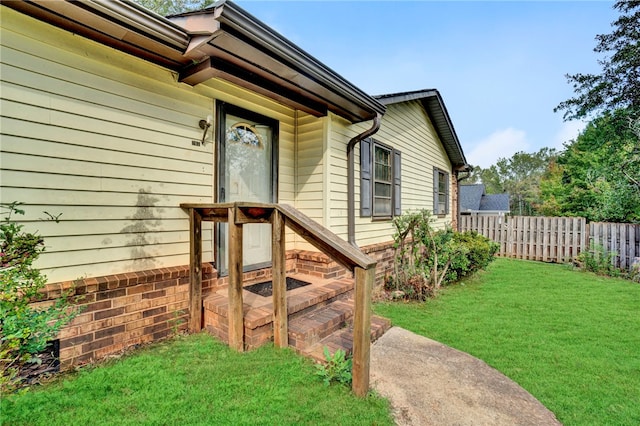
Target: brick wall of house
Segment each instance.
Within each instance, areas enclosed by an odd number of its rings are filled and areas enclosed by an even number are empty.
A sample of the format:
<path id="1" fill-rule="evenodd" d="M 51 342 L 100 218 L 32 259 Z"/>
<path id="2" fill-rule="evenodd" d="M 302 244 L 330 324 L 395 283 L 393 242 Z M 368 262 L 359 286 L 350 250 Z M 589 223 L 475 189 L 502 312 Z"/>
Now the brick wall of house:
<path id="1" fill-rule="evenodd" d="M 387 279 L 387 277 L 394 273 L 395 253 L 393 240 L 388 242 L 380 243 L 362 247 L 360 248 L 363 252 L 377 261 L 375 285 L 376 288 L 382 287 Z"/>
<path id="2" fill-rule="evenodd" d="M 459 193 L 458 174 L 454 172 L 451 176 L 451 195 L 452 193 L 451 202 L 451 226 L 453 230 L 458 230 L 459 209 Z"/>
<path id="3" fill-rule="evenodd" d="M 66 369 L 72 366 L 94 361 L 127 348 L 160 339 L 185 329 L 189 315 L 189 268 L 184 266 L 89 278 L 66 282 L 50 284 L 46 286 L 42 303 L 50 303 L 64 292 L 70 293 L 81 313 L 59 333 L 61 369 Z M 216 273 L 210 265 L 203 265 L 203 288 L 209 291 L 216 283 Z"/>
<path id="4" fill-rule="evenodd" d="M 137 345 L 159 340 L 179 332 L 186 330 L 189 316 L 189 267 L 185 266 L 165 268 L 48 284 L 43 293 L 43 299 L 37 304 L 50 304 L 64 293 L 69 293 L 81 310 L 80 314 L 59 333 L 61 369 L 92 362 Z M 311 275 L 326 279 L 340 278 L 350 275 L 348 271 L 325 255 L 317 252 L 292 250 L 287 253 L 287 271 Z M 383 243 L 362 248 L 363 252 L 377 260 L 376 286 L 382 285 L 386 276 L 393 272 L 393 243 Z M 203 264 L 203 297 L 228 285 L 228 277 L 218 277 L 217 271 L 209 264 Z M 271 279 L 271 268 L 245 273 L 243 277 L 246 285 Z"/>

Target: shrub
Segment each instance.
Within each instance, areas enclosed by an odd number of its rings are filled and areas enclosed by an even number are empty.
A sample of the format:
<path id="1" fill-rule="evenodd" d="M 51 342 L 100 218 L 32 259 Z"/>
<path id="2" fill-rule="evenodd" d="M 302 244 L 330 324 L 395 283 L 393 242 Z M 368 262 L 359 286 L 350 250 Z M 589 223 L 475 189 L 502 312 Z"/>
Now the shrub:
<path id="1" fill-rule="evenodd" d="M 24 211 L 18 208 L 19 203 L 13 202 L 5 207 L 6 215 L 0 223 L 0 373 L 0 390 L 4 392 L 13 390 L 20 385 L 21 379 L 19 373 L 25 364 L 39 363 L 40 359 L 37 355 L 44 350 L 50 340 L 77 314 L 75 310 L 69 309 L 69 303 L 65 297 L 60 298 L 52 306 L 37 308 L 31 304 L 41 298 L 41 291 L 46 284 L 46 277 L 32 264 L 44 250 L 44 240 L 38 235 L 23 231 L 23 226 L 11 220 L 13 214 L 24 214 Z"/>
<path id="2" fill-rule="evenodd" d="M 442 285 L 456 281 L 486 267 L 494 257 L 498 249 L 497 244 L 476 233 L 458 233 L 447 227 L 441 230 L 434 230 L 432 226 L 434 220 L 428 210 L 409 212 L 393 220 L 395 230 L 394 237 L 395 257 L 394 276 L 387 283 L 386 289 L 400 291 L 405 298 L 421 300 L 435 296 Z"/>
<path id="3" fill-rule="evenodd" d="M 617 277 L 621 276 L 621 271 L 615 268 L 613 261 L 616 255 L 614 252 L 608 252 L 602 245 L 598 245 L 591 243 L 589 250 L 585 250 L 578 254 L 578 264 L 581 269 L 596 273 L 596 274 Z"/>
<path id="4" fill-rule="evenodd" d="M 458 279 L 486 268 L 494 259 L 496 254 L 499 249 L 499 244 L 480 234 L 475 231 L 467 231 L 469 232 L 454 233 L 454 240 L 466 247 L 468 263 L 467 267 L 458 271 Z"/>

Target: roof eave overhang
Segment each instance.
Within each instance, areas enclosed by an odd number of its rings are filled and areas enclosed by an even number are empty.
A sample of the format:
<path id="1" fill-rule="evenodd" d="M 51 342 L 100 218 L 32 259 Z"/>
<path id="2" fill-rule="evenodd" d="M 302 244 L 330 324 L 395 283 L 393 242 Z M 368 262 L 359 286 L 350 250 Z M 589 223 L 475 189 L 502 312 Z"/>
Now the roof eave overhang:
<path id="1" fill-rule="evenodd" d="M 438 90 L 434 89 L 416 91 L 376 96 L 374 97 L 384 105 L 388 105 L 416 100 L 420 101 L 433 124 L 437 133 L 454 168 L 460 170 L 464 170 L 469 166 L 466 159 L 452 122 L 442 98 Z"/>
<path id="2" fill-rule="evenodd" d="M 235 4 L 222 0 L 209 9 L 168 17 L 175 23 L 189 31 L 202 33 L 205 23 L 214 21 L 219 25 L 209 36 L 208 40 L 199 47 L 203 60 L 180 71 L 180 81 L 193 85 L 206 81 L 213 76 L 232 75 L 237 83 L 246 82 L 246 87 L 282 101 L 288 99 L 292 101 L 292 106 L 318 116 L 324 115 L 330 111 L 353 122 L 369 120 L 385 112 L 385 107 L 372 97 L 368 95 Z"/>
<path id="3" fill-rule="evenodd" d="M 71 1 L 31 0 L 27 1 L 3 1 L 2 4 L 38 19 L 167 68 L 179 74 L 179 80 L 193 86 L 212 78 L 221 78 L 269 97 L 291 107 L 318 116 L 324 116 L 330 111 L 354 123 L 369 120 L 385 112 L 385 107 L 239 7 L 230 2 L 223 1 L 206 10 L 165 18 L 145 9 L 130 1 L 109 1 L 91 0 Z"/>
<path id="4" fill-rule="evenodd" d="M 3 0 L 2 5 L 66 30 L 173 70 L 180 69 L 191 61 L 182 55 L 189 43 L 189 36 L 186 31 L 166 19 L 131 2 L 102 1 L 88 0 L 79 1 L 21 0 Z"/>

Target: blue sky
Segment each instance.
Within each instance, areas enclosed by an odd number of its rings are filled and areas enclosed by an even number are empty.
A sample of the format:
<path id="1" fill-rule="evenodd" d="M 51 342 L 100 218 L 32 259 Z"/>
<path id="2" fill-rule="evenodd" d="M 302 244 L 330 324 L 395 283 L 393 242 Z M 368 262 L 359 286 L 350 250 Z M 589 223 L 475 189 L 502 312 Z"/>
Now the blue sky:
<path id="1" fill-rule="evenodd" d="M 619 16 L 612 8 L 613 2 L 595 1 L 304 1 L 237 0 L 239 5 L 357 86 L 372 95 L 436 88 L 442 95 L 469 163 L 487 168 L 501 157 L 509 157 L 517 151 L 533 152 L 543 147 L 562 148 L 562 143 L 576 137 L 584 122 L 563 122 L 561 113 L 554 113 L 552 108 L 573 95 L 572 89 L 563 76 L 567 73 L 599 72 L 598 57 L 593 51 L 596 35 L 611 32 L 611 23 Z"/>

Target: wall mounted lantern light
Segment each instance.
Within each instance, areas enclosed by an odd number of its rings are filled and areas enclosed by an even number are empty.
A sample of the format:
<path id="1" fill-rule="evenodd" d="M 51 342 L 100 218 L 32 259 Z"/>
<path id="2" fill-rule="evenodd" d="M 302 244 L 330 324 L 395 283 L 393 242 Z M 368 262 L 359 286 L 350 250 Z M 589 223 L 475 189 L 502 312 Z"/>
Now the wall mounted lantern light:
<path id="1" fill-rule="evenodd" d="M 199 127 L 203 130 L 203 134 L 201 142 L 202 146 L 206 145 L 205 144 L 205 141 L 209 127 L 211 127 L 212 123 L 212 116 L 208 114 L 207 118 L 199 121 Z"/>

